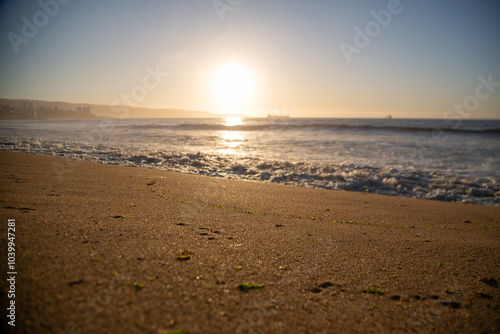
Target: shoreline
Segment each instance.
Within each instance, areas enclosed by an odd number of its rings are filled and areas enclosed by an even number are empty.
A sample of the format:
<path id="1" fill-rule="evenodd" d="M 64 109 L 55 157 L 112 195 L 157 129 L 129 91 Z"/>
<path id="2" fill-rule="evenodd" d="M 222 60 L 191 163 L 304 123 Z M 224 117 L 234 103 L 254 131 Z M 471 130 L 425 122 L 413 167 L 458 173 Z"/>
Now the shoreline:
<path id="1" fill-rule="evenodd" d="M 91 332 L 114 333 L 125 330 L 131 333 L 166 333 L 173 330 L 183 330 L 190 333 L 251 332 L 265 333 L 382 332 L 400 331 L 449 332 L 500 331 L 499 305 L 500 251 L 500 207 L 494 207 L 355 192 L 288 186 L 278 184 L 224 179 L 153 169 L 125 167 L 32 154 L 0 151 L 1 207 L 2 220 L 16 219 L 17 262 L 16 329 L 29 333 L 48 332 Z M 261 288 L 243 292 L 237 287 L 242 283 L 264 284 Z M 190 251 L 189 260 L 178 260 L 184 251 Z M 6 224 L 1 225 L 2 238 L 6 236 Z M 2 261 L 1 270 L 6 273 L 6 261 Z M 6 290 L 4 278 L 0 286 Z"/>
<path id="2" fill-rule="evenodd" d="M 445 174 L 423 171 L 400 171 L 396 168 L 366 167 L 361 169 L 354 165 L 314 164 L 309 165 L 301 162 L 268 161 L 250 157 L 242 158 L 232 158 L 221 156 L 216 156 L 210 153 L 189 153 L 161 152 L 151 155 L 135 154 L 128 152 L 128 155 L 109 147 L 104 157 L 94 152 L 80 152 L 76 147 L 63 148 L 59 153 L 65 157 L 52 155 L 54 147 L 49 147 L 40 151 L 35 144 L 35 152 L 28 151 L 33 148 L 33 144 L 22 143 L 22 149 L 14 150 L 5 147 L 0 147 L 0 151 L 6 151 L 58 157 L 71 161 L 68 165 L 78 165 L 81 161 L 94 162 L 111 165 L 152 169 L 218 178 L 230 180 L 236 180 L 304 187 L 308 188 L 376 194 L 398 197 L 432 200 L 443 202 L 473 204 L 488 206 L 499 207 L 498 199 L 499 193 L 490 189 L 490 185 L 482 184 L 481 188 L 476 188 L 477 184 L 471 185 L 470 181 L 455 178 L 447 176 L 446 182 L 451 182 L 454 188 L 442 192 L 440 187 L 431 187 L 427 189 L 425 183 L 442 182 Z M 405 186 L 414 187 L 415 179 L 423 178 L 425 182 L 411 191 Z M 466 188 L 477 195 L 466 195 Z"/>

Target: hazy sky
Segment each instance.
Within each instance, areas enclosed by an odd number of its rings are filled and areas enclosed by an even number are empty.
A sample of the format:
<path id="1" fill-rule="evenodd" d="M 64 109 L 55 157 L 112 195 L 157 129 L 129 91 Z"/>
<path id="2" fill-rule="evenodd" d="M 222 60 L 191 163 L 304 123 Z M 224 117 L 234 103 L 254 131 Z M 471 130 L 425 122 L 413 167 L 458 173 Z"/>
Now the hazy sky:
<path id="1" fill-rule="evenodd" d="M 161 0 L 156 1 L 122 0 L 56 0 L 26 1 L 12 0 L 0 2 L 0 98 L 22 98 L 103 104 L 124 103 L 153 108 L 168 107 L 218 112 L 227 107 L 214 97 L 212 79 L 213 71 L 229 63 L 238 64 L 253 76 L 255 84 L 253 96 L 234 109 L 249 115 L 262 115 L 274 111 L 304 117 L 382 117 L 391 114 L 395 117 L 430 118 L 456 117 L 477 118 L 500 118 L 500 1 L 422 0 L 345 1 L 253 0 Z M 464 102 L 468 109 L 458 106 Z"/>

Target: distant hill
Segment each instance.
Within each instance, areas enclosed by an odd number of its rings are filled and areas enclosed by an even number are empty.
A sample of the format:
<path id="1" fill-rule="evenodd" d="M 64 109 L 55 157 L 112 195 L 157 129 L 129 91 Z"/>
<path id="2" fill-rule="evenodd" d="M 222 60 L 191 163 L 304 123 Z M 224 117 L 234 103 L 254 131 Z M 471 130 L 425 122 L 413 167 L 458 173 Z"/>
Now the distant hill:
<path id="1" fill-rule="evenodd" d="M 9 106 L 17 109 L 21 109 L 26 105 L 31 103 L 32 109 L 36 110 L 43 109 L 70 111 L 76 111 L 85 108 L 90 108 L 91 117 L 128 118 L 201 118 L 220 117 L 220 115 L 204 111 L 196 111 L 170 108 L 158 109 L 123 106 L 100 105 L 84 103 L 75 103 L 55 101 L 32 100 L 26 99 L 8 99 L 0 98 L 0 106 Z M 52 118 L 74 118 L 72 117 L 49 117 Z"/>

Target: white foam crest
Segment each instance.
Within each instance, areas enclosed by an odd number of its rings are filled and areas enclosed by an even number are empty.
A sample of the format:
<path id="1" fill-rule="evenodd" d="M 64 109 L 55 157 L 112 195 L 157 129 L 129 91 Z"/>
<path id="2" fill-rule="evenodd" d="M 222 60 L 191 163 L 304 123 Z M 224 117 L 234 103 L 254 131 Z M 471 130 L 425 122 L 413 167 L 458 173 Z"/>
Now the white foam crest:
<path id="1" fill-rule="evenodd" d="M 127 150 L 109 146 L 84 144 L 50 140 L 15 138 L 0 138 L 0 149 L 88 160 L 103 163 L 150 168 L 154 168 L 208 176 L 278 183 L 320 188 L 366 192 L 380 194 L 457 202 L 473 203 L 500 207 L 500 180 L 494 176 L 486 177 L 462 176 L 432 171 L 418 171 L 412 168 L 401 168 L 388 167 L 384 168 L 357 166 L 353 164 L 328 164 L 301 162 L 267 161 L 256 158 L 199 153 L 151 151 L 132 149 Z"/>

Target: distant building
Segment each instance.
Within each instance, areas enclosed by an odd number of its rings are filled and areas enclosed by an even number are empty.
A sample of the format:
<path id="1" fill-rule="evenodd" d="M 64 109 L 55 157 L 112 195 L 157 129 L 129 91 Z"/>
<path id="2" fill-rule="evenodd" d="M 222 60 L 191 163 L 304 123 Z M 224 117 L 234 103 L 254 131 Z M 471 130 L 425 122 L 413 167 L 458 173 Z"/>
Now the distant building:
<path id="1" fill-rule="evenodd" d="M 33 102 L 24 101 L 16 107 L 12 107 L 6 104 L 4 105 L 0 104 L 0 119 L 83 119 L 96 118 L 91 112 L 91 107 L 87 106 L 81 106 L 74 108 L 77 110 L 65 110 L 58 107 L 58 105 L 44 106 L 40 105 L 35 109 L 33 106 Z"/>
<path id="2" fill-rule="evenodd" d="M 26 112 L 27 111 L 31 111 L 33 110 L 33 106 L 32 102 L 28 102 L 24 101 L 23 104 L 22 110 Z"/>

